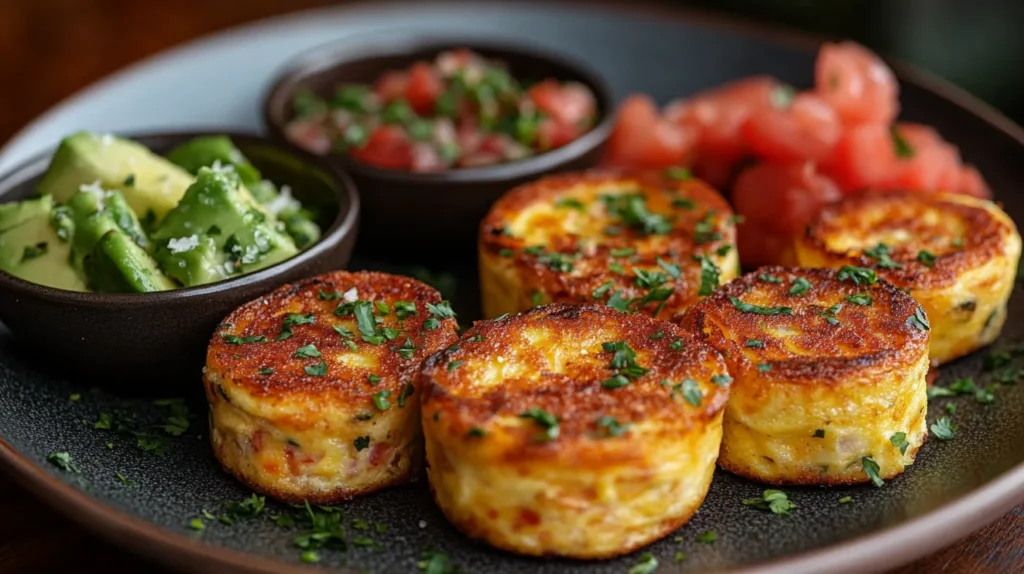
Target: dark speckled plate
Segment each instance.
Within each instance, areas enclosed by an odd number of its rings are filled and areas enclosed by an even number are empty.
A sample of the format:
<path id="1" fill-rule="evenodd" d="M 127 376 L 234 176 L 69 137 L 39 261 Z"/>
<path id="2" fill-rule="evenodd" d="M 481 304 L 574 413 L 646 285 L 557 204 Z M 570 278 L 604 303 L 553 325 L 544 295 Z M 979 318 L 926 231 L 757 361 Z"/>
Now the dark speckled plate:
<path id="1" fill-rule="evenodd" d="M 366 34 L 473 33 L 523 39 L 588 60 L 608 78 L 619 98 L 632 90 L 647 91 L 662 101 L 744 75 L 768 72 L 802 87 L 810 84 L 814 47 L 696 17 L 658 12 L 629 12 L 602 7 L 491 4 L 484 8 L 416 6 L 400 12 L 371 7 L 338 9 L 299 15 L 207 41 L 119 77 L 68 104 L 15 140 L 18 154 L 51 145 L 58 134 L 85 126 L 120 130 L 162 127 L 155 124 L 235 121 L 250 129 L 258 118 L 259 90 L 252 89 L 255 77 L 268 86 L 276 66 L 296 52 L 326 40 L 365 41 Z M 163 420 L 170 408 L 153 404 L 153 396 L 131 397 L 90 389 L 100 383 L 87 373 L 68 381 L 47 373 L 46 358 L 28 354 L 0 327 L 0 460 L 25 484 L 73 518 L 117 542 L 184 569 L 223 572 L 287 572 L 301 567 L 293 541 L 302 528 L 280 528 L 267 516 L 296 511 L 268 502 L 263 514 L 228 526 L 207 518 L 203 533 L 187 527 L 205 509 L 219 515 L 222 503 L 245 499 L 249 493 L 220 471 L 208 448 L 199 373 L 189 401 L 194 418 L 184 435 L 165 438 L 165 453 L 143 452 L 132 438 L 93 428 L 101 413 L 129 409 L 144 429 Z M 762 487 L 719 472 L 704 505 L 688 526 L 646 549 L 663 563 L 659 572 L 746 570 L 777 573 L 867 571 L 892 567 L 943 546 L 994 519 L 1024 498 L 1024 384 L 997 387 L 995 403 L 983 406 L 970 397 L 932 401 L 932 422 L 948 401 L 956 404 L 959 433 L 953 441 L 929 440 L 911 469 L 882 488 L 787 489 L 798 508 L 789 516 L 778 516 L 742 506 L 741 499 L 757 495 Z M 639 555 L 593 563 L 521 558 L 469 542 L 444 521 L 422 482 L 354 500 L 341 506 L 349 539 L 366 535 L 374 544 L 321 552 L 322 563 L 349 571 L 414 572 L 423 549 L 441 549 L 466 573 L 625 573 Z M 1024 199 L 1016 190 L 1024 175 L 1024 133 L 1005 119 L 956 90 L 901 67 L 904 118 L 936 125 L 986 175 L 1013 218 L 1024 222 Z M 448 271 L 460 276 L 454 296 L 463 321 L 474 317 L 478 299 L 471 262 L 454 262 Z M 966 375 L 988 384 L 981 353 L 942 369 L 940 385 Z M 1018 293 L 1011 307 L 1011 321 L 995 348 L 1008 347 L 1024 334 L 1024 298 Z M 223 99 L 187 89 L 189 74 L 223 80 Z M 67 473 L 46 462 L 48 453 L 69 451 L 80 473 Z M 352 266 L 414 272 L 356 258 Z M 711 529 L 719 535 L 713 544 L 696 542 L 696 536 Z M 672 559 L 680 550 L 688 556 L 680 565 Z M 371 524 L 368 532 L 355 528 L 361 519 Z M 138 388 L 147 389 L 143 373 Z"/>

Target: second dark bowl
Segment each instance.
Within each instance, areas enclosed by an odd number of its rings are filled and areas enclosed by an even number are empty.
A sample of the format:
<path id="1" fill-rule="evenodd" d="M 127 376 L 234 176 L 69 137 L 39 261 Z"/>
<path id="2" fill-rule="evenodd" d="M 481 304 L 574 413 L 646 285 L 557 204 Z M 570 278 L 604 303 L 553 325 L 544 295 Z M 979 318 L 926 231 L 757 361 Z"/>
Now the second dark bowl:
<path id="1" fill-rule="evenodd" d="M 321 207 L 322 238 L 307 249 L 278 264 L 245 275 L 202 286 L 142 294 L 114 294 L 68 291 L 31 283 L 0 271 L 0 320 L 14 333 L 17 342 L 27 353 L 38 356 L 43 365 L 77 373 L 91 382 L 131 382 L 143 387 L 154 381 L 164 383 L 183 378 L 193 385 L 204 363 L 205 349 L 217 325 L 235 308 L 285 283 L 346 266 L 355 243 L 359 213 L 359 199 L 350 179 L 321 165 L 320 159 L 284 148 L 260 137 L 218 131 L 203 133 L 162 133 L 125 136 L 161 154 L 196 136 L 226 134 L 266 178 L 280 185 L 289 185 L 298 199 Z M 51 151 L 27 162 L 0 178 L 0 203 L 29 198 L 50 162 Z"/>
<path id="2" fill-rule="evenodd" d="M 289 65 L 268 93 L 264 103 L 264 117 L 270 134 L 276 141 L 297 149 L 285 136 L 283 128 L 292 117 L 291 104 L 296 89 L 308 89 L 325 97 L 340 83 L 372 83 L 385 71 L 403 68 L 452 48 L 466 47 L 487 57 L 505 62 L 515 77 L 541 79 L 549 77 L 580 82 L 592 89 L 598 104 L 599 119 L 593 129 L 565 146 L 518 161 L 482 167 L 454 169 L 436 173 L 420 173 L 378 168 L 339 154 L 330 154 L 324 157 L 334 167 L 350 175 L 359 189 L 362 206 L 360 253 L 385 254 L 391 260 L 429 264 L 456 255 L 465 256 L 474 254 L 479 223 L 495 200 L 511 188 L 550 173 L 583 169 L 597 165 L 611 130 L 613 104 L 611 91 L 603 79 L 586 65 L 521 46 L 472 40 L 418 38 L 372 46 L 328 46 L 313 51 Z"/>

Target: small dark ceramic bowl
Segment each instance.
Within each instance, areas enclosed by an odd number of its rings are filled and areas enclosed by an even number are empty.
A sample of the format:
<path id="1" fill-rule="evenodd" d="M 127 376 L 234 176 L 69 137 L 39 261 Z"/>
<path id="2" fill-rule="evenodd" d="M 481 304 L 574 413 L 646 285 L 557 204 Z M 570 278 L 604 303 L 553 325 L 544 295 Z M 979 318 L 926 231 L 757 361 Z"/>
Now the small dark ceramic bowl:
<path id="1" fill-rule="evenodd" d="M 586 65 L 551 54 L 537 52 L 523 46 L 483 42 L 476 40 L 414 38 L 372 46 L 332 45 L 315 50 L 291 63 L 272 87 L 264 103 L 264 117 L 272 138 L 295 149 L 284 133 L 284 126 L 293 118 L 291 103 L 297 89 L 307 89 L 326 97 L 341 83 L 371 83 L 386 71 L 403 68 L 453 48 L 466 47 L 489 58 L 505 62 L 516 78 L 541 80 L 549 77 L 580 82 L 590 88 L 597 99 L 599 119 L 593 129 L 565 146 L 518 161 L 490 166 L 454 169 L 435 173 L 419 173 L 378 168 L 337 153 L 324 156 L 331 165 L 351 176 L 360 191 L 363 208 L 360 251 L 407 262 L 426 263 L 449 257 L 454 253 L 474 253 L 479 223 L 495 200 L 511 188 L 550 173 L 593 167 L 599 160 L 611 130 L 613 104 L 611 91 L 603 79 Z"/>
<path id="2" fill-rule="evenodd" d="M 215 134 L 227 134 L 266 178 L 280 185 L 290 185 L 296 198 L 319 209 L 323 234 L 321 240 L 288 260 L 246 275 L 206 285 L 148 294 L 111 294 L 68 291 L 31 283 L 0 271 L 0 320 L 13 332 L 27 354 L 36 355 L 47 365 L 103 377 L 103 381 L 165 381 L 198 375 L 204 361 L 205 348 L 217 324 L 235 308 L 287 282 L 346 266 L 356 239 L 360 202 L 351 180 L 323 166 L 321 159 L 288 149 L 260 137 L 221 131 L 125 135 L 161 154 L 194 137 Z M 20 165 L 0 179 L 0 203 L 29 198 L 48 165 L 52 151 Z"/>

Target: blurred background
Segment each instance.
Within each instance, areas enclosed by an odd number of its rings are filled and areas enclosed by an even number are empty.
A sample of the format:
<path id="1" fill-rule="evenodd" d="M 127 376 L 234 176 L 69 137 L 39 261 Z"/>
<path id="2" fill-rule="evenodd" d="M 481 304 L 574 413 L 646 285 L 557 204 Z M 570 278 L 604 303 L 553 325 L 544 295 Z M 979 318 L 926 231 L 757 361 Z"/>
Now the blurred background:
<path id="1" fill-rule="evenodd" d="M 122 67 L 171 46 L 234 25 L 291 11 L 346 2 L 329 0 L 0 0 L 0 79 L 7 88 L 0 93 L 0 142 L 6 142 L 19 128 L 69 94 Z M 658 3 L 695 8 L 717 14 L 730 14 L 828 36 L 853 38 L 886 55 L 900 58 L 952 81 L 995 106 L 1021 124 L 1024 120 L 1024 37 L 1018 30 L 1024 19 L 1024 0 L 678 0 Z"/>

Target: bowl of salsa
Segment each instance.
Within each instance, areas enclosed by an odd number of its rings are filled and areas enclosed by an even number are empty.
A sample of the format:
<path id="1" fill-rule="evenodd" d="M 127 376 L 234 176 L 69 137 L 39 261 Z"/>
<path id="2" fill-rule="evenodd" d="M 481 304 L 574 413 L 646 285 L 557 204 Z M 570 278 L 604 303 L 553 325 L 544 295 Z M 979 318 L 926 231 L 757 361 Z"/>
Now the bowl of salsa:
<path id="1" fill-rule="evenodd" d="M 592 167 L 599 161 L 610 130 L 612 101 L 608 85 L 586 65 L 529 47 L 471 41 L 419 39 L 370 48 L 346 44 L 317 49 L 288 65 L 266 97 L 264 112 L 270 135 L 284 144 L 324 157 L 331 165 L 353 177 L 364 204 L 359 251 L 368 252 L 401 242 L 410 260 L 427 261 L 451 255 L 451 250 L 472 251 L 479 222 L 493 201 L 514 185 L 551 173 Z"/>

